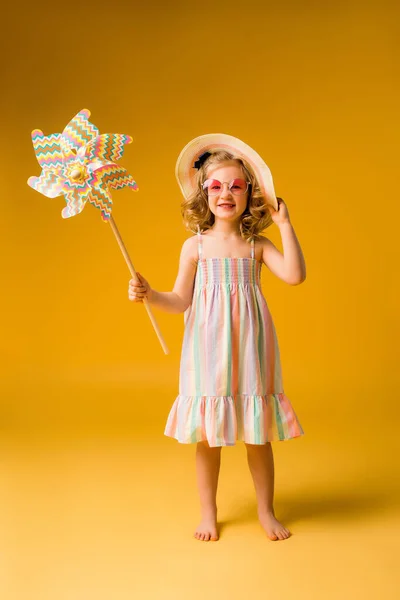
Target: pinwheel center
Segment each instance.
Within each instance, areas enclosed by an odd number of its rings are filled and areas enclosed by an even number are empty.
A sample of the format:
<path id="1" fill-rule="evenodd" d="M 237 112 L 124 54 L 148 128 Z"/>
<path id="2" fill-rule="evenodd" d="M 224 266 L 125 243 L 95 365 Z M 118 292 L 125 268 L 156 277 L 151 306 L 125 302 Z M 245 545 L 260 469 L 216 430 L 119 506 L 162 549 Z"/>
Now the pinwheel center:
<path id="1" fill-rule="evenodd" d="M 85 177 L 85 170 L 82 168 L 84 167 L 75 167 L 71 170 L 70 177 L 75 181 L 82 181 Z"/>

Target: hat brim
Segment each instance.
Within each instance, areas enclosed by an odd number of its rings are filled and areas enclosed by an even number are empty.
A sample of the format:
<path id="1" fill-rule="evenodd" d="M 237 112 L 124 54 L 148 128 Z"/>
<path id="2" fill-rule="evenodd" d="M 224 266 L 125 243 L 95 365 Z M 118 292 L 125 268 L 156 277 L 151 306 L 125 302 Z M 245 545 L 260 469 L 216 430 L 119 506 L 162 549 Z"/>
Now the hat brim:
<path id="1" fill-rule="evenodd" d="M 266 199 L 267 203 L 271 205 L 275 210 L 278 210 L 278 204 L 275 193 L 272 176 L 270 170 L 262 158 L 255 150 L 239 139 L 231 135 L 220 133 L 213 133 L 199 136 L 190 141 L 182 150 L 177 160 L 175 172 L 178 183 L 185 198 L 186 198 L 195 190 L 195 178 L 197 170 L 194 167 L 194 162 L 203 152 L 208 151 L 226 150 L 238 155 L 249 163 L 254 172 L 262 192 Z"/>

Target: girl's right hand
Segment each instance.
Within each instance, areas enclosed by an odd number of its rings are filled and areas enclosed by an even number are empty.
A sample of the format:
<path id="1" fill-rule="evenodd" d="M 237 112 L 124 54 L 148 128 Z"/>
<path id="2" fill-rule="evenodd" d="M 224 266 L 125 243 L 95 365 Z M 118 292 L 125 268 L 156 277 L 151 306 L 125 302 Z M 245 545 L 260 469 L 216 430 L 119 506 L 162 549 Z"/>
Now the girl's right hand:
<path id="1" fill-rule="evenodd" d="M 130 301 L 137 302 L 143 302 L 143 298 L 146 297 L 149 302 L 152 295 L 152 288 L 144 277 L 138 272 L 136 272 L 139 282 L 136 281 L 136 279 L 130 279 L 129 284 L 128 296 Z"/>

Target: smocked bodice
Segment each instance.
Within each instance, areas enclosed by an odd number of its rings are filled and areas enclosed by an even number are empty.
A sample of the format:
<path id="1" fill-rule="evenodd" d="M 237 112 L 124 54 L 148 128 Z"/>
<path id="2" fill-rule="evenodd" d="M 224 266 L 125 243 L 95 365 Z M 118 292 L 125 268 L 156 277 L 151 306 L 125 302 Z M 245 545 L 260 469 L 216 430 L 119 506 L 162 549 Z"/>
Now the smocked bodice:
<path id="1" fill-rule="evenodd" d="M 260 279 L 261 263 L 254 258 L 240 257 L 227 257 L 219 258 L 213 257 L 211 258 L 202 258 L 198 260 L 195 283 L 196 287 L 201 287 L 209 285 L 223 285 L 227 284 L 234 285 L 243 285 L 247 284 L 260 285 Z"/>

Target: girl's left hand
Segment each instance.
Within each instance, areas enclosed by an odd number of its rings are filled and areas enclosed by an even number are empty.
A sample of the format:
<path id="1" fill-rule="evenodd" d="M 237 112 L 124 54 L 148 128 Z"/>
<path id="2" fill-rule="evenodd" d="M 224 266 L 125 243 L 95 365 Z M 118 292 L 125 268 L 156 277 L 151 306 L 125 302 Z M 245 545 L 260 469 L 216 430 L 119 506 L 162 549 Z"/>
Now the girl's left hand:
<path id="1" fill-rule="evenodd" d="M 287 222 L 290 223 L 290 219 L 287 207 L 285 203 L 281 198 L 277 197 L 278 207 L 277 212 L 272 206 L 268 204 L 268 209 L 271 215 L 273 222 L 279 226 Z"/>

